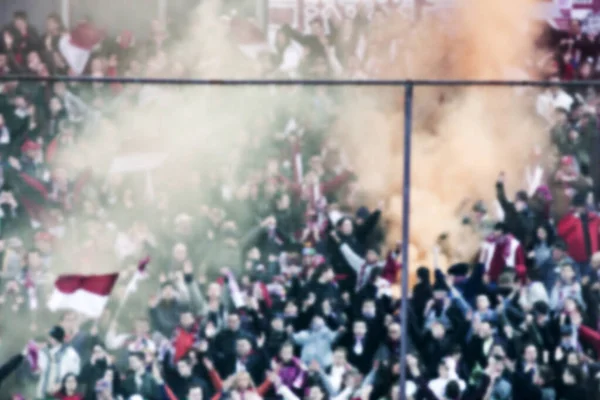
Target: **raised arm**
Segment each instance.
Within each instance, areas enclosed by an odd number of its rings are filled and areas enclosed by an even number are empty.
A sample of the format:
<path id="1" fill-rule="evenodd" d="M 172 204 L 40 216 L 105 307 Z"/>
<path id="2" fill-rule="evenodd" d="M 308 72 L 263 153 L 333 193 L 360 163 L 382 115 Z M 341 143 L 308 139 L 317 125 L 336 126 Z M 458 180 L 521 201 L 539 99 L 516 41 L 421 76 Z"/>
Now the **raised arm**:
<path id="1" fill-rule="evenodd" d="M 194 278 L 193 271 L 191 263 L 186 263 L 183 270 L 184 274 L 184 282 L 186 286 L 189 296 L 189 301 L 193 312 L 197 315 L 205 315 L 207 312 L 207 306 L 206 301 L 200 290 L 198 283 Z"/>
<path id="2" fill-rule="evenodd" d="M 354 252 L 348 244 L 342 243 L 339 237 L 335 231 L 332 231 L 331 234 L 332 239 L 336 242 L 344 258 L 351 267 L 358 273 L 361 269 L 364 264 L 365 264 L 365 260 Z"/>
<path id="3" fill-rule="evenodd" d="M 497 199 L 501 206 L 503 211 L 506 213 L 507 210 L 512 207 L 512 205 L 508 200 L 506 196 L 504 185 L 504 173 L 501 173 L 496 183 L 496 191 Z"/>
<path id="4" fill-rule="evenodd" d="M 25 349 L 22 354 L 15 355 L 0 367 L 0 383 L 6 379 L 9 375 L 17 369 L 24 359 L 24 354 L 27 354 Z"/>

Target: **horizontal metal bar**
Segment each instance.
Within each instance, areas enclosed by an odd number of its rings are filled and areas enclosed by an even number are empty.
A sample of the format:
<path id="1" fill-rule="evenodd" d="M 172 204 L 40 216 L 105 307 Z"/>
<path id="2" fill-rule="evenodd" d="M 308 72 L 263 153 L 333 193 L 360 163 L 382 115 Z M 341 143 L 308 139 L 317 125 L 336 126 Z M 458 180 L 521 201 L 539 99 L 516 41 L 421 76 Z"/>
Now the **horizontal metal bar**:
<path id="1" fill-rule="evenodd" d="M 352 80 L 296 79 L 284 80 L 262 79 L 197 79 L 185 78 L 181 79 L 167 78 L 115 77 L 65 76 L 52 76 L 48 77 L 32 76 L 0 76 L 0 82 L 24 81 L 29 82 L 68 82 L 118 84 L 181 85 L 212 86 L 342 86 L 404 86 L 409 84 L 415 86 L 484 86 L 499 87 L 522 86 L 536 87 L 553 86 L 575 87 L 600 86 L 600 80 L 556 82 L 548 81 L 523 80 L 519 81 L 504 80 Z"/>

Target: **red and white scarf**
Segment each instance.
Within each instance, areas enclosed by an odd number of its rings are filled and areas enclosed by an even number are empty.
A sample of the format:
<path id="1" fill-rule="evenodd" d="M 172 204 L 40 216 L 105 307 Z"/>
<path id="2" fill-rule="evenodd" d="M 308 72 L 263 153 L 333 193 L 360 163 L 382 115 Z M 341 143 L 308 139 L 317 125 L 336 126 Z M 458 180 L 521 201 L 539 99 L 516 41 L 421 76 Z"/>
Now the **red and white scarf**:
<path id="1" fill-rule="evenodd" d="M 489 271 L 492 263 L 493 257 L 496 251 L 502 251 L 502 258 L 504 261 L 506 267 L 513 268 L 517 265 L 517 258 L 518 252 L 521 246 L 520 242 L 510 234 L 507 234 L 499 238 L 492 236 L 488 236 L 481 246 L 480 262 L 484 264 L 486 271 Z"/>

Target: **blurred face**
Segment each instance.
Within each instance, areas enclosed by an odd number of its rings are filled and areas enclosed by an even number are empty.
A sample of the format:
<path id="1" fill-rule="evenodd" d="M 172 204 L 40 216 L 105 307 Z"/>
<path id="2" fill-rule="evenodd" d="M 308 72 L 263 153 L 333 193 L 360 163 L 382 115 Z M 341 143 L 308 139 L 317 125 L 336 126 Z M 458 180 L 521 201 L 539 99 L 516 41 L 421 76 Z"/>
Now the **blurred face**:
<path id="1" fill-rule="evenodd" d="M 490 324 L 487 322 L 483 322 L 480 324 L 479 331 L 479 336 L 482 338 L 486 339 L 490 337 L 492 333 L 492 330 Z"/>
<path id="2" fill-rule="evenodd" d="M 548 319 L 547 315 L 541 314 L 539 314 L 535 316 L 536 322 L 539 326 L 544 325 L 548 320 Z"/>
<path id="3" fill-rule="evenodd" d="M 526 209 L 527 205 L 527 203 L 521 200 L 516 200 L 515 203 L 515 207 L 518 212 L 520 212 Z"/>
<path id="4" fill-rule="evenodd" d="M 316 330 L 320 329 L 325 326 L 325 323 L 323 319 L 319 316 L 315 316 L 312 321 L 312 325 L 311 323 L 312 328 Z"/>
<path id="5" fill-rule="evenodd" d="M 177 370 L 180 376 L 186 378 L 190 376 L 191 376 L 192 370 L 191 366 L 190 365 L 187 360 L 180 360 L 177 364 Z"/>
<path id="6" fill-rule="evenodd" d="M 553 248 L 552 252 L 552 256 L 554 260 L 559 260 L 563 258 L 565 253 L 564 252 L 563 250 L 557 248 Z"/>
<path id="7" fill-rule="evenodd" d="M 67 184 L 68 178 L 68 174 L 66 169 L 64 168 L 56 168 L 54 171 L 53 175 L 54 177 L 54 181 L 59 184 L 63 185 Z"/>
<path id="8" fill-rule="evenodd" d="M 576 35 L 577 35 L 581 33 L 581 27 L 579 21 L 575 20 L 571 20 L 570 23 L 570 30 L 571 34 Z"/>
<path id="9" fill-rule="evenodd" d="M 238 356 L 242 357 L 246 356 L 250 353 L 252 349 L 251 345 L 249 341 L 245 339 L 241 339 L 237 341 L 236 346 L 236 351 L 238 355 Z"/>
<path id="10" fill-rule="evenodd" d="M 55 347 L 59 345 L 60 345 L 60 341 L 59 343 L 55 338 L 51 337 L 48 337 L 48 343 L 50 347 Z"/>
<path id="11" fill-rule="evenodd" d="M 57 97 L 53 97 L 50 101 L 50 102 L 49 106 L 52 113 L 55 114 L 56 114 L 61 111 L 62 107 L 62 105 L 60 101 Z"/>
<path id="12" fill-rule="evenodd" d="M 163 25 L 160 20 L 159 20 L 156 19 L 151 22 L 151 29 L 153 34 L 161 34 L 163 31 L 164 30 Z"/>
<path id="13" fill-rule="evenodd" d="M 435 290 L 433 293 L 434 300 L 439 301 L 443 301 L 446 299 L 447 295 L 446 291 L 442 290 Z"/>
<path id="14" fill-rule="evenodd" d="M 290 361 L 293 357 L 293 347 L 288 345 L 286 345 L 282 347 L 280 351 L 280 356 L 283 361 L 286 362 Z"/>
<path id="15" fill-rule="evenodd" d="M 341 227 L 341 231 L 344 235 L 348 236 L 352 234 L 353 232 L 353 225 L 351 220 L 347 219 L 345 219 L 342 224 Z"/>
<path id="16" fill-rule="evenodd" d="M 563 266 L 560 273 L 561 277 L 561 279 L 565 282 L 571 282 L 573 279 L 575 275 L 574 271 L 572 266 L 568 265 L 564 265 L 566 266 Z"/>
<path id="17" fill-rule="evenodd" d="M 332 268 L 329 268 L 325 270 L 321 276 L 321 281 L 326 282 L 330 282 L 336 277 Z"/>
<path id="18" fill-rule="evenodd" d="M 577 354 L 573 352 L 572 352 L 568 354 L 567 359 L 567 364 L 570 365 L 575 366 L 579 365 L 579 361 L 580 362 Z"/>
<path id="19" fill-rule="evenodd" d="M 16 18 L 14 21 L 15 28 L 21 32 L 25 32 L 27 31 L 27 27 L 28 25 L 26 20 L 22 18 Z"/>
<path id="20" fill-rule="evenodd" d="M 489 364 L 489 366 L 499 374 L 501 374 L 502 373 L 504 369 L 504 365 L 503 361 L 499 360 L 494 359 L 496 358 L 491 357 L 488 364 Z"/>
<path id="21" fill-rule="evenodd" d="M 564 308 L 567 313 L 573 313 L 577 308 L 575 300 L 571 298 L 566 298 L 564 304 Z"/>
<path id="22" fill-rule="evenodd" d="M 282 195 L 278 201 L 278 208 L 281 210 L 285 210 L 289 208 L 290 206 L 290 199 L 289 195 L 285 194 L 283 195 Z"/>
<path id="23" fill-rule="evenodd" d="M 176 245 L 175 245 L 173 249 L 173 256 L 176 261 L 180 263 L 184 262 L 187 258 L 187 248 L 184 244 L 180 243 Z"/>
<path id="24" fill-rule="evenodd" d="M 188 400 L 201 400 L 203 399 L 202 392 L 201 388 L 197 387 L 193 387 L 195 388 L 191 388 L 188 394 Z"/>
<path id="25" fill-rule="evenodd" d="M 68 394 L 69 393 L 73 393 L 76 391 L 77 387 L 77 380 L 75 376 L 71 375 L 69 375 L 65 382 L 65 388 Z"/>
<path id="26" fill-rule="evenodd" d="M 237 378 L 237 385 L 236 385 L 238 390 L 244 390 L 248 389 L 251 385 L 251 380 L 249 374 L 244 372 L 245 373 L 240 373 Z"/>
<path id="27" fill-rule="evenodd" d="M 104 358 L 106 354 L 104 350 L 101 346 L 97 345 L 93 347 L 92 358 L 96 359 L 97 360 L 104 359 Z"/>
<path id="28" fill-rule="evenodd" d="M 540 227 L 540 228 L 537 229 L 537 237 L 541 240 L 546 240 L 547 238 L 547 233 L 545 229 Z"/>
<path id="29" fill-rule="evenodd" d="M 367 331 L 367 327 L 365 322 L 361 321 L 358 321 L 353 324 L 353 334 L 358 337 L 363 337 L 366 335 Z"/>
<path id="30" fill-rule="evenodd" d="M 298 313 L 298 307 L 292 302 L 288 302 L 286 305 L 284 312 L 286 316 L 296 316 Z"/>
<path id="31" fill-rule="evenodd" d="M 140 319 L 135 321 L 134 329 L 136 334 L 136 335 L 141 336 L 146 335 L 149 331 L 149 325 L 147 320 Z"/>
<path id="32" fill-rule="evenodd" d="M 254 247 L 255 248 L 250 249 L 248 253 L 248 258 L 252 260 L 259 260 L 260 258 L 260 252 L 258 248 Z"/>
<path id="33" fill-rule="evenodd" d="M 388 331 L 388 336 L 391 340 L 396 341 L 400 339 L 401 335 L 401 329 L 400 324 L 396 323 L 394 323 L 389 326 Z"/>
<path id="34" fill-rule="evenodd" d="M 170 285 L 166 285 L 162 288 L 161 295 L 162 299 L 167 300 L 172 300 L 174 297 L 174 288 Z"/>
<path id="35" fill-rule="evenodd" d="M 194 323 L 194 318 L 191 312 L 185 312 L 180 315 L 180 322 L 183 327 L 187 328 L 191 327 Z"/>
<path id="36" fill-rule="evenodd" d="M 366 258 L 367 263 L 372 264 L 378 263 L 377 262 L 379 257 L 378 257 L 377 253 L 373 250 L 369 250 L 367 253 Z"/>
<path id="37" fill-rule="evenodd" d="M 66 84 L 63 82 L 58 82 L 53 85 L 54 90 L 55 94 L 60 96 L 66 93 Z"/>
<path id="38" fill-rule="evenodd" d="M 207 293 L 209 298 L 212 299 L 219 298 L 221 295 L 221 288 L 219 284 L 215 283 L 211 283 L 208 288 Z"/>
<path id="39" fill-rule="evenodd" d="M 227 325 L 229 329 L 233 331 L 237 331 L 239 329 L 240 325 L 240 321 L 239 316 L 234 314 L 235 315 L 229 315 L 227 321 Z"/>
<path id="40" fill-rule="evenodd" d="M 90 66 L 92 74 L 100 75 L 103 73 L 104 65 L 104 59 L 100 58 L 96 58 L 94 59 L 93 59 Z"/>
<path id="41" fill-rule="evenodd" d="M 579 134 L 578 131 L 574 130 L 570 130 L 568 135 L 570 139 L 574 141 L 578 139 L 579 138 Z"/>
<path id="42" fill-rule="evenodd" d="M 449 374 L 447 366 L 444 364 L 440 364 L 438 368 L 438 371 L 439 377 L 443 379 L 447 379 Z"/>
<path id="43" fill-rule="evenodd" d="M 130 356 L 129 359 L 129 365 L 130 369 L 134 371 L 138 371 L 144 368 L 143 360 L 141 359 L 136 355 L 137 356 Z"/>
<path id="44" fill-rule="evenodd" d="M 337 366 L 341 366 L 346 364 L 346 354 L 344 351 L 340 350 L 336 350 L 333 355 L 333 364 Z"/>
<path id="45" fill-rule="evenodd" d="M 537 361 L 537 350 L 535 346 L 529 346 L 526 347 L 524 354 L 524 358 L 527 363 L 536 363 Z"/>
<path id="46" fill-rule="evenodd" d="M 488 297 L 484 295 L 481 295 L 477 297 L 477 309 L 481 312 L 489 310 L 490 304 Z"/>
<path id="47" fill-rule="evenodd" d="M 7 47 L 12 48 L 12 46 L 14 42 L 14 38 L 12 34 L 11 34 L 9 30 L 5 30 L 3 33 L 3 37 L 4 41 L 7 46 Z"/>
<path id="48" fill-rule="evenodd" d="M 278 31 L 276 37 L 277 45 L 282 48 L 286 47 L 288 43 L 288 39 L 286 35 L 282 30 Z"/>
<path id="49" fill-rule="evenodd" d="M 308 396 L 308 400 L 323 400 L 324 396 L 322 391 L 320 387 L 316 386 L 312 386 L 309 390 Z"/>
<path id="50" fill-rule="evenodd" d="M 279 170 L 279 167 L 278 160 L 274 159 L 270 159 L 267 163 L 267 174 L 272 175 L 274 175 L 278 174 Z"/>
<path id="51" fill-rule="evenodd" d="M 436 339 L 440 339 L 444 337 L 445 331 L 445 330 L 442 324 L 438 323 L 436 323 L 432 325 L 432 336 Z"/>
<path id="52" fill-rule="evenodd" d="M 376 314 L 376 307 L 375 302 L 369 300 L 364 302 L 362 308 L 362 315 L 368 318 L 373 318 Z"/>
<path id="53" fill-rule="evenodd" d="M 373 14 L 373 22 L 377 24 L 380 24 L 384 22 L 385 20 L 385 14 L 380 10 L 376 10 Z"/>
<path id="54" fill-rule="evenodd" d="M 63 317 L 61 321 L 61 325 L 66 331 L 71 332 L 77 329 L 78 328 L 79 320 L 77 315 L 73 312 L 67 312 Z"/>
<path id="55" fill-rule="evenodd" d="M 573 385 L 575 384 L 575 380 L 573 376 L 573 375 L 570 374 L 568 370 L 565 370 L 565 371 L 562 376 L 563 381 L 565 385 Z"/>
<path id="56" fill-rule="evenodd" d="M 60 26 L 59 21 L 55 18 L 51 17 L 46 20 L 46 28 L 49 33 L 53 34 L 57 34 L 60 30 Z"/>
<path id="57" fill-rule="evenodd" d="M 31 268 L 36 269 L 42 266 L 42 260 L 39 253 L 37 252 L 30 252 L 27 257 L 28 259 L 28 264 Z"/>
<path id="58" fill-rule="evenodd" d="M 313 35 L 317 36 L 321 36 L 324 34 L 324 30 L 322 25 L 320 22 L 316 21 L 310 24 L 311 31 Z"/>
<path id="59" fill-rule="evenodd" d="M 276 318 L 271 321 L 271 327 L 274 331 L 278 331 L 280 332 L 284 330 L 284 321 L 280 318 Z"/>

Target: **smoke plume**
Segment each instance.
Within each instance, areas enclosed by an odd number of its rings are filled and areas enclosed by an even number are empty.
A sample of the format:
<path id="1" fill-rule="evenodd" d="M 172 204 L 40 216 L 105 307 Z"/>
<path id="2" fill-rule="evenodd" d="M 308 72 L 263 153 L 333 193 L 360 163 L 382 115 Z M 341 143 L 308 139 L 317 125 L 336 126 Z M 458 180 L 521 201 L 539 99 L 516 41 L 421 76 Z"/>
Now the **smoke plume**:
<path id="1" fill-rule="evenodd" d="M 432 265 L 431 250 L 442 232 L 449 232 L 454 254 L 448 254 L 440 263 L 443 268 L 449 262 L 463 261 L 473 256 L 481 239 L 461 228 L 461 205 L 470 204 L 480 199 L 487 200 L 488 208 L 493 212 L 494 182 L 501 171 L 506 172 L 509 194 L 523 185 L 523 169 L 534 146 L 547 144 L 547 134 L 535 115 L 533 108 L 533 91 L 513 88 L 468 88 L 416 87 L 414 95 L 410 253 L 411 266 Z M 502 2 L 492 0 L 466 1 L 441 15 L 427 17 L 416 26 L 399 15 L 379 35 L 396 37 L 399 56 L 394 64 L 383 70 L 387 78 L 436 79 L 521 79 L 523 75 L 514 75 L 517 68 L 523 70 L 533 55 L 533 41 L 536 33 L 530 25 L 530 0 L 510 0 Z M 387 236 L 390 245 L 401 238 L 402 213 L 403 127 L 403 89 L 371 90 L 354 91 L 336 128 L 353 160 L 363 188 L 373 200 L 387 199 Z"/>

